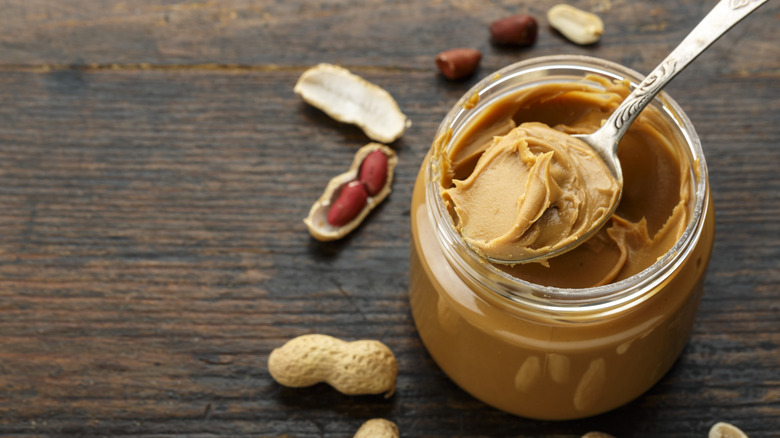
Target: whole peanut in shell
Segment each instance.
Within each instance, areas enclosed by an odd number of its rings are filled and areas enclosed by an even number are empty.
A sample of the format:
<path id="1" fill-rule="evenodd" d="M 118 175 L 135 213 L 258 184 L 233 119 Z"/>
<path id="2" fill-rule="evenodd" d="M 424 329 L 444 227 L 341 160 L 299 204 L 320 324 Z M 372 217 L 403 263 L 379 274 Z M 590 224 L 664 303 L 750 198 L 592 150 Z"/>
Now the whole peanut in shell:
<path id="1" fill-rule="evenodd" d="M 385 394 L 386 399 L 394 393 L 397 374 L 397 361 L 387 346 L 376 340 L 362 340 L 347 342 L 331 336 L 318 334 L 300 336 L 289 341 L 279 348 L 272 350 L 268 360 L 268 369 L 271 375 L 279 384 L 290 387 L 306 387 L 322 382 L 327 383 L 340 392 L 348 395 Z"/>
<path id="2" fill-rule="evenodd" d="M 399 431 L 397 425 L 391 421 L 383 419 L 372 419 L 365 422 L 356 433 L 353 438 L 399 438 Z"/>

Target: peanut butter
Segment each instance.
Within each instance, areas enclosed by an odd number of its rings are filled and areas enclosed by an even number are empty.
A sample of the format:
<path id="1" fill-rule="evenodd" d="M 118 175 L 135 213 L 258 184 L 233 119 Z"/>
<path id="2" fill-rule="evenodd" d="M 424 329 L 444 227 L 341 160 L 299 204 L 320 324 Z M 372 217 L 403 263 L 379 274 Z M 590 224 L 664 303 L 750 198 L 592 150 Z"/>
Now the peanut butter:
<path id="1" fill-rule="evenodd" d="M 481 113 L 453 142 L 447 151 L 440 147 L 435 150 L 446 173 L 440 178 L 441 194 L 464 241 L 483 256 L 501 259 L 520 259 L 542 255 L 579 239 L 611 212 L 621 189 L 603 162 L 589 147 L 570 135 L 594 132 L 630 91 L 625 82 L 614 83 L 592 75 L 584 81 L 541 85 L 506 96 Z M 500 267 L 512 275 L 539 284 L 572 288 L 590 287 L 620 280 L 643 270 L 668 251 L 681 235 L 687 223 L 691 188 L 688 168 L 664 127 L 661 112 L 649 107 L 635 121 L 621 143 L 619 152 L 625 180 L 622 199 L 610 221 L 584 244 L 569 252 L 542 262 Z"/>
<path id="2" fill-rule="evenodd" d="M 612 212 L 620 191 L 620 186 L 596 152 L 575 137 L 537 122 L 526 122 L 502 136 L 495 137 L 485 145 L 475 168 L 465 180 L 454 180 L 451 188 L 442 191 L 442 195 L 456 214 L 457 227 L 468 244 L 482 255 L 493 259 L 514 260 L 541 257 L 585 237 Z"/>
<path id="3" fill-rule="evenodd" d="M 530 138 L 596 131 L 628 92 L 625 82 L 613 82 L 614 77 L 638 78 L 632 71 L 602 60 L 576 56 L 557 56 L 529 60 L 510 66 L 478 83 L 448 115 L 418 173 L 411 205 L 410 308 L 421 339 L 439 367 L 466 392 L 497 408 L 528 418 L 564 420 L 591 416 L 613 409 L 639 397 L 661 378 L 680 355 L 692 329 L 713 244 L 714 214 L 701 145 L 687 117 L 670 98 L 646 108 L 621 142 L 619 155 L 624 175 L 623 193 L 616 211 L 596 234 L 577 248 L 541 263 L 510 265 L 491 264 L 464 242 L 469 238 L 490 242 L 514 229 L 518 214 L 494 215 L 491 202 L 506 208 L 521 197 L 516 182 L 510 182 L 509 204 L 503 203 L 505 176 L 490 175 L 499 156 L 510 156 L 511 172 L 522 173 L 544 158 L 555 171 L 557 157 L 546 158 Z M 551 174 L 561 193 L 546 187 L 544 198 L 579 190 L 571 175 Z M 541 232 L 530 248 L 553 241 Z M 530 217 L 550 208 L 543 203 Z M 559 205 L 557 215 L 568 214 Z"/>

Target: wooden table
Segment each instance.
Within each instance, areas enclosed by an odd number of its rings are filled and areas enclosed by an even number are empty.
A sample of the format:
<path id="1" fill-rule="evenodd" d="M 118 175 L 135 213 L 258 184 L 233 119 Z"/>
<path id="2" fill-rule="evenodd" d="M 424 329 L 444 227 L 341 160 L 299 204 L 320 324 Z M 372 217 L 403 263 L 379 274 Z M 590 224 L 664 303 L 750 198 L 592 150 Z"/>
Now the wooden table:
<path id="1" fill-rule="evenodd" d="M 464 393 L 444 375 L 428 355 L 415 330 L 408 304 L 409 209 L 414 176 L 445 112 L 475 81 L 510 63 L 535 56 L 566 53 L 599 56 L 648 73 L 713 5 L 713 1 L 576 0 L 573 4 L 600 14 L 608 27 L 600 43 L 590 47 L 574 46 L 549 28 L 544 15 L 554 1 L 526 2 L 461 0 L 424 2 L 366 0 L 89 1 L 1 0 L 0 17 L 0 436 L 244 436 L 349 437 L 370 417 L 395 420 L 405 437 L 504 436 L 576 437 L 595 429 L 621 437 L 704 437 L 715 421 L 733 422 L 753 437 L 780 436 L 780 97 L 780 2 L 770 2 L 723 38 L 667 88 L 695 123 L 704 144 L 717 211 L 717 236 L 705 292 L 691 340 L 674 368 L 649 392 L 628 406 L 594 418 L 568 422 L 536 422 L 499 412 Z M 291 90 L 301 72 L 320 61 L 342 65 L 389 90 L 414 124 L 393 146 L 400 158 L 392 194 L 351 237 L 325 245 L 312 239 L 301 221 L 330 178 L 346 169 L 356 149 L 369 141 L 359 129 L 336 122 L 301 101 Z M 273 382 L 266 369 L 269 352 L 293 336 L 321 332 L 346 339 L 373 338 L 385 342 L 396 353 L 400 369 L 396 396 L 344 396 L 324 384 L 304 389 L 286 389 Z M 488 24 L 513 12 L 531 12 L 541 21 L 538 42 L 529 49 L 498 48 L 489 43 Z M 475 47 L 485 54 L 478 73 L 467 81 L 451 82 L 439 76 L 432 62 L 437 52 L 457 46 Z"/>

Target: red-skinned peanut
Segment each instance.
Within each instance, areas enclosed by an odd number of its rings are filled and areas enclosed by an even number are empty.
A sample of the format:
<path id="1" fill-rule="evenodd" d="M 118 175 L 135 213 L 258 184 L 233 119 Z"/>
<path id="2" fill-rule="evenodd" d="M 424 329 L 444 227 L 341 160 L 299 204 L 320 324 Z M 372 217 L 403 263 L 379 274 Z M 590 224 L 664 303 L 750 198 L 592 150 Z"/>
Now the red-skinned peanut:
<path id="1" fill-rule="evenodd" d="M 330 179 L 322 194 L 312 205 L 304 221 L 312 237 L 320 241 L 330 241 L 342 238 L 357 228 L 373 209 L 390 195 L 394 170 L 398 160 L 394 150 L 382 144 L 373 142 L 365 145 L 356 151 L 348 171 L 342 173 Z"/>
<path id="2" fill-rule="evenodd" d="M 329 224 L 336 227 L 341 227 L 348 223 L 358 215 L 363 209 L 367 202 L 368 194 L 363 183 L 357 180 L 348 183 L 341 191 L 329 210 L 327 218 Z"/>
<path id="3" fill-rule="evenodd" d="M 465 48 L 458 48 L 445 51 L 438 54 L 435 60 L 437 67 L 444 76 L 452 80 L 462 79 L 471 75 L 475 72 L 480 62 L 482 56 L 481 52 L 475 49 Z"/>
<path id="4" fill-rule="evenodd" d="M 518 14 L 495 21 L 491 24 L 490 31 L 493 41 L 499 44 L 519 46 L 528 46 L 534 43 L 536 39 L 538 30 L 538 25 L 535 19 L 531 16 L 527 14 Z"/>
<path id="5" fill-rule="evenodd" d="M 388 163 L 388 157 L 380 150 L 376 150 L 367 156 L 361 164 L 358 179 L 365 185 L 369 196 L 375 196 L 385 185 L 387 179 Z"/>

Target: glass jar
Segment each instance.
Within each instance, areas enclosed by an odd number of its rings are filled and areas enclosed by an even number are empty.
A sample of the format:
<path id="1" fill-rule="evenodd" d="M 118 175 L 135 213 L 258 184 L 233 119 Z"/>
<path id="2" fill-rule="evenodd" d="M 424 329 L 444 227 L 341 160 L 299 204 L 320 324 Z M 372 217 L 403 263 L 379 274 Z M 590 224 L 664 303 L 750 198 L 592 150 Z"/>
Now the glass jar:
<path id="1" fill-rule="evenodd" d="M 535 284 L 513 276 L 482 259 L 463 242 L 440 195 L 439 173 L 442 168 L 433 152 L 438 147 L 446 148 L 479 114 L 508 92 L 545 83 L 581 81 L 587 74 L 614 80 L 628 80 L 634 87 L 643 77 L 623 66 L 595 58 L 569 55 L 536 58 L 513 64 L 484 79 L 463 96 L 440 124 L 432 150 L 423 162 L 414 189 L 411 214 L 410 304 L 419 335 L 434 360 L 453 381 L 473 396 L 494 407 L 526 418 L 563 420 L 591 416 L 619 407 L 644 393 L 666 373 L 678 357 L 691 333 L 713 244 L 714 215 L 704 157 L 697 134 L 683 110 L 663 92 L 650 104 L 660 110 L 691 176 L 688 224 L 672 248 L 646 269 L 620 281 L 596 287 L 564 288 Z"/>

